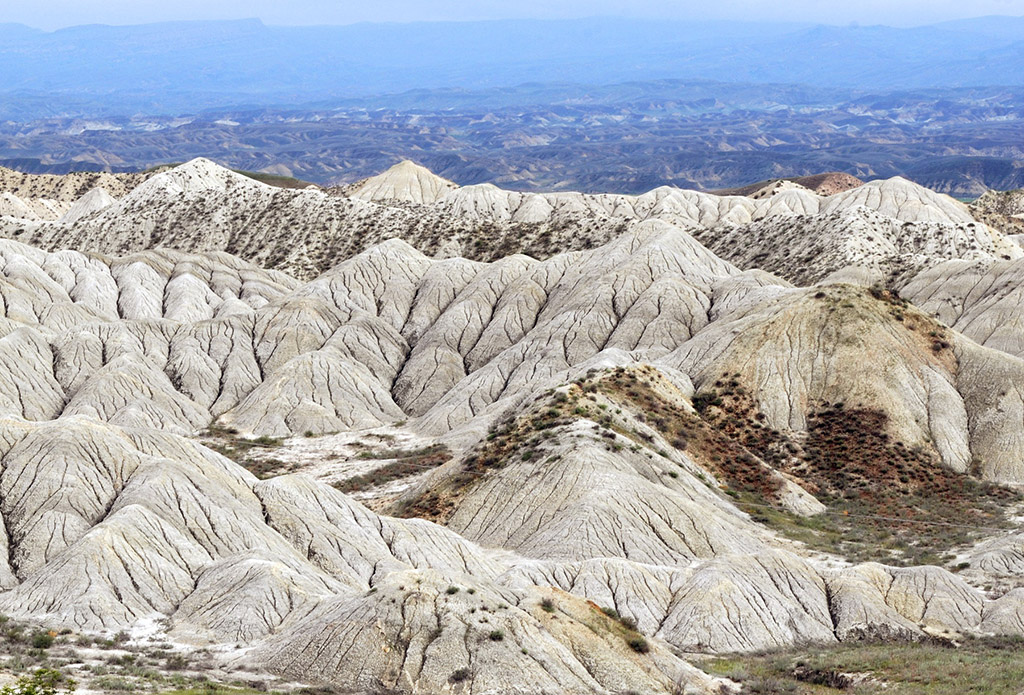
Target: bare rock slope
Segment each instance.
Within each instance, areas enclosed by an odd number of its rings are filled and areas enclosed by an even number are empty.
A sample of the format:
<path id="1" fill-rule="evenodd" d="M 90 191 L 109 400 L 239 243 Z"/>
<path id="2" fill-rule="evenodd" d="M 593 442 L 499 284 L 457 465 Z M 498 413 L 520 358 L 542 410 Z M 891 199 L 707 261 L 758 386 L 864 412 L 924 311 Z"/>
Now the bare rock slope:
<path id="1" fill-rule="evenodd" d="M 722 685 L 678 656 L 874 638 L 918 639 L 937 634 L 1024 632 L 1020 530 L 1008 512 L 1013 484 L 1024 483 L 1024 370 L 1015 279 L 1024 253 L 957 203 L 899 181 L 879 182 L 827 197 L 790 185 L 755 199 L 660 189 L 644 196 L 526 195 L 485 186 L 455 188 L 404 165 L 348 196 L 269 188 L 202 160 L 152 176 L 129 191 L 92 190 L 51 221 L 22 211 L 2 221 L 13 239 L 0 240 L 0 492 L 0 612 L 78 629 L 115 630 L 166 618 L 169 639 L 251 646 L 242 659 L 285 676 L 360 691 L 431 692 L 716 693 Z M 993 536 L 960 552 L 960 575 L 934 564 L 904 567 L 825 556 L 790 538 L 758 508 L 790 520 L 841 515 L 839 504 L 868 504 L 878 490 L 914 526 L 915 542 L 941 542 L 926 515 L 938 509 Z M 390 433 L 410 432 L 443 456 L 361 449 L 336 487 L 310 476 L 255 465 L 238 452 L 267 446 L 285 467 L 290 444 L 276 439 L 300 436 L 325 468 L 338 460 L 334 436 Z M 566 251 L 466 258 L 486 229 L 488 244 L 526 232 Z M 381 491 L 373 512 L 345 492 Z"/>
<path id="2" fill-rule="evenodd" d="M 419 204 L 431 204 L 436 202 L 449 192 L 457 188 L 457 185 L 432 173 L 427 169 L 407 160 L 397 164 L 382 174 L 370 178 L 354 187 L 349 194 L 350 197 L 371 201 L 403 201 Z"/>

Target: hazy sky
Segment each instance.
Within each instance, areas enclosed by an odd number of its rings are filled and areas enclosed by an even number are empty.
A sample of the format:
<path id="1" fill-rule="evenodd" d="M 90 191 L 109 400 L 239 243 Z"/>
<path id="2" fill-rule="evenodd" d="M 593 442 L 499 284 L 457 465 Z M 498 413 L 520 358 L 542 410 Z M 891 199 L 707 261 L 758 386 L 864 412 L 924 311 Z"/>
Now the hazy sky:
<path id="1" fill-rule="evenodd" d="M 998 14 L 1024 16 L 1024 0 L 796 0 L 600 0 L 0 0 L 0 22 L 17 22 L 45 29 L 88 23 L 129 24 L 182 19 L 224 19 L 258 17 L 268 24 L 345 24 L 362 21 L 402 21 L 517 18 L 559 18 L 610 15 L 657 18 L 771 19 L 845 24 L 855 22 L 866 24 L 917 25 L 959 18 Z"/>

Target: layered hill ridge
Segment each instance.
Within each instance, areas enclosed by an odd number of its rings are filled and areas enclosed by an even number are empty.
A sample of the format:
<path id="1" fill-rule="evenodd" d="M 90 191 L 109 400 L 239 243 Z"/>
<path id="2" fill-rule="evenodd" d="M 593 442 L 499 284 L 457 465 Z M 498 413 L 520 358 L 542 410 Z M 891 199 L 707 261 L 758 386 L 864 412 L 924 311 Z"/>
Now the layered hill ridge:
<path id="1" fill-rule="evenodd" d="M 828 173 L 758 182 L 741 187 L 711 191 L 719 195 L 737 195 L 755 197 L 762 197 L 775 191 L 795 185 L 812 191 L 820 195 L 827 196 L 846 191 L 864 184 L 863 181 L 852 175 L 839 172 L 828 172 Z"/>
<path id="2" fill-rule="evenodd" d="M 797 282 L 814 281 L 849 263 L 901 276 L 942 260 L 975 252 L 978 257 L 1021 257 L 1018 244 L 973 218 L 967 206 L 900 178 L 876 181 L 825 197 L 798 186 L 760 197 L 724 196 L 664 187 L 639 196 L 566 193 L 541 194 L 506 191 L 489 184 L 453 188 L 417 165 L 403 163 L 342 196 L 315 189 L 287 190 L 266 185 L 201 159 L 152 175 L 123 197 L 107 188 L 117 203 L 94 196 L 66 220 L 6 219 L 0 226 L 1 234 L 47 249 L 72 248 L 116 255 L 163 246 L 187 252 L 225 251 L 308 280 L 359 252 L 389 238 L 401 238 L 428 255 L 461 256 L 477 260 L 494 260 L 519 252 L 543 259 L 562 251 L 594 248 L 614 238 L 633 225 L 654 219 L 694 231 L 705 245 L 742 267 L 764 267 Z M 801 255 L 793 258 L 793 246 L 801 246 Z"/>
<path id="3" fill-rule="evenodd" d="M 874 638 L 921 639 L 934 634 L 1024 634 L 1024 557 L 1011 486 L 1023 484 L 1024 352 L 1015 285 L 1024 254 L 1009 238 L 972 218 L 968 207 L 895 178 L 825 197 L 796 186 L 778 186 L 758 199 L 662 188 L 641 196 L 512 193 L 489 186 L 448 187 L 408 164 L 364 185 L 368 200 L 318 191 L 271 188 L 202 159 L 150 176 L 122 195 L 95 187 L 53 220 L 6 217 L 0 248 L 0 492 L 0 611 L 59 627 L 115 630 L 163 618 L 171 640 L 246 644 L 248 662 L 287 677 L 364 690 L 609 693 L 720 692 L 721 684 L 678 656 Z M 400 435 L 429 443 L 426 454 L 373 448 Z M 833 535 L 817 546 L 807 518 Z M 307 468 L 292 455 L 301 440 Z"/>
<path id="4" fill-rule="evenodd" d="M 63 175 L 43 174 L 27 174 L 0 166 L 0 190 L 25 198 L 33 199 L 40 198 L 53 200 L 63 204 L 72 204 L 93 188 L 103 188 L 116 197 L 122 197 L 151 175 L 151 172 L 132 174 L 114 174 L 98 172 L 77 172 Z"/>

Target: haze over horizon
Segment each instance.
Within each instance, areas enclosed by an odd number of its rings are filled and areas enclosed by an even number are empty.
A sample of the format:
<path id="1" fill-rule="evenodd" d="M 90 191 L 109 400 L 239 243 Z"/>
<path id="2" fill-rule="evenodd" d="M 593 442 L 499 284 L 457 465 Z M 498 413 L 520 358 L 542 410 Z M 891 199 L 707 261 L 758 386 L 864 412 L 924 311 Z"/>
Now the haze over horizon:
<path id="1" fill-rule="evenodd" d="M 286 7 L 270 0 L 222 0 L 218 2 L 183 0 L 172 5 L 154 1 L 104 0 L 52 0 L 41 2 L 14 2 L 0 12 L 0 22 L 18 23 L 48 31 L 86 24 L 132 25 L 168 21 L 258 19 L 269 25 L 288 26 L 341 25 L 365 22 L 469 21 L 511 19 L 565 19 L 601 16 L 618 16 L 641 19 L 704 20 L 727 20 L 797 22 L 845 25 L 852 23 L 908 27 L 997 15 L 1024 16 L 1024 0 L 979 0 L 968 5 L 953 0 L 888 2 L 881 0 L 861 0 L 840 5 L 801 0 L 767 3 L 754 0 L 725 0 L 712 6 L 692 1 L 652 0 L 631 3 L 624 0 L 561 0 L 557 2 L 526 1 L 513 4 L 496 0 L 477 2 L 454 0 L 424 3 L 401 0 L 371 5 L 350 0 L 297 0 Z"/>

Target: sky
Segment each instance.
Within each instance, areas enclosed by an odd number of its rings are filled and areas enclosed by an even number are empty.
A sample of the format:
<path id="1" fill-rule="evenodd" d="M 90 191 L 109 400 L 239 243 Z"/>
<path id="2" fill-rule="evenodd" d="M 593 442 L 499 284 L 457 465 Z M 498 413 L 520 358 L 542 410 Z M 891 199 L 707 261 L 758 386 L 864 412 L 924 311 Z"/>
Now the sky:
<path id="1" fill-rule="evenodd" d="M 549 19 L 613 15 L 642 18 L 775 20 L 841 24 L 857 23 L 908 26 L 936 23 L 947 20 L 990 15 L 1024 16 L 1024 0 L 812 0 L 597 0 L 170 0 L 0 0 L 0 22 L 14 22 L 48 30 L 89 23 L 132 24 L 172 20 L 238 19 L 256 17 L 271 25 L 347 24 L 366 21 L 400 21 L 477 20 L 519 18 Z"/>

